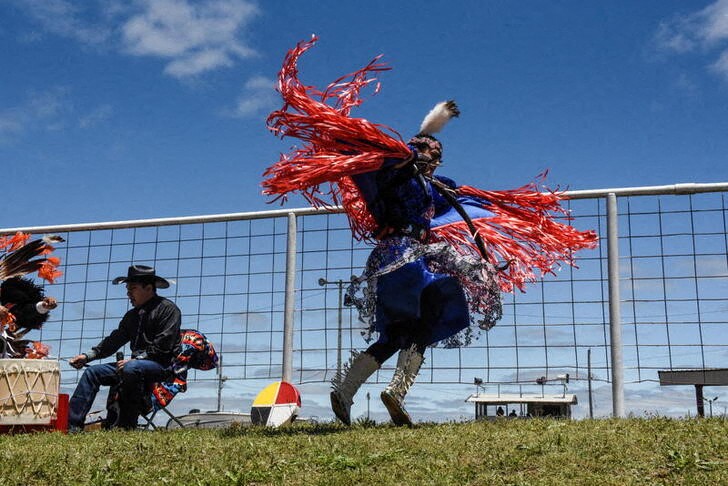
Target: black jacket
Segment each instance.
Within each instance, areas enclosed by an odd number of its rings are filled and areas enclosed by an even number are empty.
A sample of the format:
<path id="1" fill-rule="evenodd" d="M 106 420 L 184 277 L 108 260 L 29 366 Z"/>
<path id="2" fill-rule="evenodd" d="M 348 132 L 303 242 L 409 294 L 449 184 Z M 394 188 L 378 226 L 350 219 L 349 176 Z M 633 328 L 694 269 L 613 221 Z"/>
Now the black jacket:
<path id="1" fill-rule="evenodd" d="M 161 296 L 155 296 L 139 308 L 133 308 L 126 313 L 120 322 L 119 327 L 86 354 L 89 361 L 109 356 L 125 344 L 129 342 L 133 359 L 149 359 L 166 366 L 170 365 L 172 359 L 178 355 L 180 351 L 181 312 L 173 302 Z"/>

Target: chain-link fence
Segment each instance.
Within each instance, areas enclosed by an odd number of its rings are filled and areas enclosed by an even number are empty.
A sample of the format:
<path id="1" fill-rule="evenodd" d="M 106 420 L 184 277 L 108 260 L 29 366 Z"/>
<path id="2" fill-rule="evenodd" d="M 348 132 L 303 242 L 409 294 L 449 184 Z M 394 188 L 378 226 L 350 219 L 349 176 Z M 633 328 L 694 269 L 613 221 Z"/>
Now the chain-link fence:
<path id="1" fill-rule="evenodd" d="M 463 404 L 475 377 L 497 388 L 531 386 L 538 377 L 570 376 L 569 390 L 586 403 L 587 383 L 595 386 L 594 398 L 602 415 L 647 411 L 665 412 L 690 410 L 689 390 L 675 400 L 656 385 L 657 370 L 728 366 L 728 245 L 726 194 L 728 184 L 688 185 L 572 192 L 568 202 L 578 229 L 596 229 L 601 239 L 600 247 L 577 254 L 578 268 L 564 267 L 528 286 L 527 291 L 504 295 L 504 316 L 496 326 L 467 347 L 452 349 L 431 348 L 418 381 L 423 414 L 430 418 L 456 418 L 470 412 Z M 22 231 L 59 234 L 67 240 L 56 249 L 63 262 L 64 277 L 46 289 L 62 303 L 42 330 L 29 336 L 50 345 L 52 355 L 62 360 L 62 387 L 70 393 L 80 375 L 63 361 L 91 347 L 117 326 L 128 305 L 124 288 L 109 284 L 132 263 L 153 265 L 159 274 L 176 282 L 161 294 L 174 300 L 183 312 L 183 327 L 202 330 L 215 344 L 223 358 L 220 370 L 192 373 L 189 391 L 175 400 L 178 410 L 189 408 L 246 410 L 258 389 L 284 376 L 305 389 L 314 415 L 326 416 L 328 382 L 353 350 L 366 347 L 355 310 L 345 305 L 342 296 L 351 277 L 361 272 L 370 248 L 352 239 L 345 215 L 303 209 L 183 218 L 0 230 L 0 234 Z M 376 384 L 390 379 L 393 363 L 389 363 L 369 381 Z M 354 413 L 361 413 L 365 400 L 359 400 Z"/>

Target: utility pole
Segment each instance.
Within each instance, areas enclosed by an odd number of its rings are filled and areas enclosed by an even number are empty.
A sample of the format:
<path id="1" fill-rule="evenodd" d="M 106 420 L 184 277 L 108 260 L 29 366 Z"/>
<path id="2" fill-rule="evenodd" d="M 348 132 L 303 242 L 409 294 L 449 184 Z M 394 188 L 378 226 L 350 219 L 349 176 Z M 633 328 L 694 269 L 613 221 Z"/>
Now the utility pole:
<path id="1" fill-rule="evenodd" d="M 587 357 L 588 361 L 588 389 L 589 411 L 589 418 L 593 420 L 593 411 L 592 388 L 592 380 L 591 353 L 591 349 L 588 349 Z"/>
<path id="2" fill-rule="evenodd" d="M 708 399 L 704 398 L 703 400 L 708 402 L 709 404 L 709 417 L 712 418 L 713 416 L 713 412 L 712 408 L 713 402 L 717 401 L 719 397 L 715 397 L 712 399 Z"/>
<path id="3" fill-rule="evenodd" d="M 367 392 L 366 396 L 367 400 L 367 421 L 371 420 L 370 419 L 370 392 Z"/>
<path id="4" fill-rule="evenodd" d="M 338 308 L 337 321 L 338 325 L 337 334 L 337 373 L 340 374 L 342 369 L 343 325 L 343 312 L 344 298 L 343 294 L 344 290 L 344 283 L 348 284 L 351 282 L 340 279 L 335 281 L 330 281 L 324 278 L 320 278 L 318 281 L 319 285 L 323 287 L 327 285 L 337 285 L 338 289 Z"/>
<path id="5" fill-rule="evenodd" d="M 222 362 L 223 356 L 218 354 L 218 381 L 217 400 L 217 404 L 216 411 L 222 411 L 222 390 L 224 383 L 229 377 L 222 375 Z"/>

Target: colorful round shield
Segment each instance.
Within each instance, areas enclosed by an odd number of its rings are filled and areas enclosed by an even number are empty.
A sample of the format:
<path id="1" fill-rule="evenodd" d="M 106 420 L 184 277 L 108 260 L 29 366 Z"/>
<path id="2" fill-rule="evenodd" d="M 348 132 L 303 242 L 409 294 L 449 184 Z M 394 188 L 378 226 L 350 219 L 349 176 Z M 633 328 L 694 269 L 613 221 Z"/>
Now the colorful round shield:
<path id="1" fill-rule="evenodd" d="M 254 425 L 264 425 L 273 427 L 277 427 L 291 423 L 297 415 L 301 406 L 301 399 L 300 394 L 296 388 L 288 382 L 281 381 L 270 384 L 258 394 L 252 405 L 251 414 L 251 420 Z"/>

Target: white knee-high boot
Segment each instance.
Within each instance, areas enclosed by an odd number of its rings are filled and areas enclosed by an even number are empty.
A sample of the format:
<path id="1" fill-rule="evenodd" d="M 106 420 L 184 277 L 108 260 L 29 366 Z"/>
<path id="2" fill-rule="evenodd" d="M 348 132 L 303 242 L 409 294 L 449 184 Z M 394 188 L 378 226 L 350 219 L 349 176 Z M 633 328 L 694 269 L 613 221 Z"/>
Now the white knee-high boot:
<path id="1" fill-rule="evenodd" d="M 361 386 L 374 372 L 380 368 L 380 365 L 372 355 L 365 352 L 355 352 L 352 357 L 349 363 L 345 365 L 343 372 L 337 375 L 332 382 L 332 391 L 330 395 L 332 409 L 338 419 L 347 426 L 351 424 L 350 410 L 353 403 L 353 397 Z"/>
<path id="2" fill-rule="evenodd" d="M 414 345 L 409 348 L 400 351 L 395 371 L 392 380 L 381 394 L 381 399 L 387 409 L 394 424 L 399 426 L 404 425 L 412 425 L 411 419 L 404 407 L 404 398 L 417 376 L 424 361 L 424 356 Z"/>

